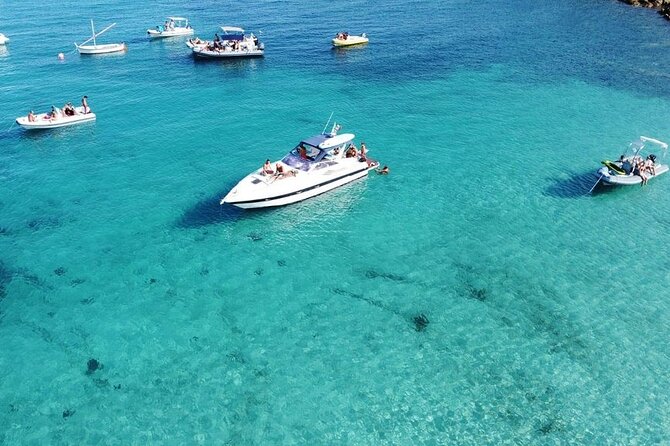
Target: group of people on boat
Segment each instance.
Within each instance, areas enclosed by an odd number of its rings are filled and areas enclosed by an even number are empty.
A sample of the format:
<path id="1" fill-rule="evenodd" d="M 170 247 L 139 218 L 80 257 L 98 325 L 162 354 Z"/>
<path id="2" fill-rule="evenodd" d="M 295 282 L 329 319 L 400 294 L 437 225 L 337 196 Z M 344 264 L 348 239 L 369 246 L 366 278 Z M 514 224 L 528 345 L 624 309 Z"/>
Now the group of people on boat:
<path id="1" fill-rule="evenodd" d="M 79 113 L 74 107 L 71 102 L 67 102 L 61 109 L 54 106 L 52 106 L 51 111 L 45 114 L 42 119 L 51 121 L 65 117 L 69 117 L 74 116 Z M 87 96 L 82 96 L 82 106 L 84 114 L 90 113 L 90 109 L 87 102 Z M 33 110 L 31 110 L 27 116 L 29 122 L 36 122 L 37 118 Z"/>
<path id="2" fill-rule="evenodd" d="M 285 170 L 283 165 L 278 162 L 275 164 L 274 169 L 269 159 L 267 159 L 262 168 L 262 174 L 268 176 L 272 176 L 276 179 L 283 178 L 289 176 L 295 176 L 296 172 L 293 170 Z"/>
<path id="3" fill-rule="evenodd" d="M 619 160 L 623 169 L 627 174 L 631 173 L 638 176 L 642 179 L 642 185 L 647 184 L 649 178 L 656 175 L 655 163 L 656 157 L 654 154 L 650 154 L 645 158 L 636 155 L 631 159 L 626 159 L 622 154 Z"/>
<path id="4" fill-rule="evenodd" d="M 172 18 L 168 20 L 167 19 L 163 25 L 158 25 L 156 29 L 160 32 L 166 31 L 170 31 L 175 29 L 175 22 Z"/>
<path id="5" fill-rule="evenodd" d="M 349 35 L 348 32 L 338 32 L 336 36 L 337 39 L 341 40 L 345 40 L 347 39 Z"/>

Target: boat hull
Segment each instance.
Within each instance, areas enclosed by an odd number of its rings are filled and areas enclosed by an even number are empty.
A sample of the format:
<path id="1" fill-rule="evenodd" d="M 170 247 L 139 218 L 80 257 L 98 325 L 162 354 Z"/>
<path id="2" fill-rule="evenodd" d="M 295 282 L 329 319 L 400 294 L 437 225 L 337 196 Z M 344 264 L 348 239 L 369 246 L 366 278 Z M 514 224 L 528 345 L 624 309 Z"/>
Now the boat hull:
<path id="1" fill-rule="evenodd" d="M 153 29 L 147 30 L 148 37 L 152 39 L 159 39 L 164 38 L 175 37 L 190 36 L 194 34 L 194 30 L 191 28 L 182 28 L 166 31 L 160 31 Z"/>
<path id="2" fill-rule="evenodd" d="M 640 185 L 642 182 L 642 178 L 637 175 L 613 175 L 603 175 L 601 180 L 605 185 L 609 185 L 614 186 L 619 185 L 623 186 Z M 656 174 L 648 176 L 648 180 L 650 180 L 668 172 L 670 169 L 668 165 L 657 165 L 655 168 Z"/>
<path id="3" fill-rule="evenodd" d="M 309 185 L 303 185 L 292 191 L 285 192 L 279 195 L 252 199 L 237 197 L 236 189 L 234 189 L 223 199 L 221 203 L 227 203 L 243 209 L 252 209 L 282 206 L 299 202 L 322 194 L 361 178 L 367 176 L 368 172 L 378 166 L 378 162 L 372 162 L 369 167 L 364 165 L 361 169 L 354 171 L 333 179 Z M 287 180 L 278 180 L 281 181 L 289 181 Z"/>
<path id="4" fill-rule="evenodd" d="M 127 50 L 127 47 L 125 43 L 115 44 L 93 45 L 82 45 L 77 47 L 78 52 L 83 55 L 110 54 L 108 53 L 122 52 Z"/>
<path id="5" fill-rule="evenodd" d="M 197 46 L 193 46 L 192 49 L 194 56 L 202 58 L 213 59 L 238 58 L 243 58 L 264 57 L 264 50 L 255 50 L 225 51 L 213 51 L 207 50 L 202 47 Z"/>
<path id="6" fill-rule="evenodd" d="M 335 47 L 343 47 L 366 44 L 370 41 L 367 37 L 357 36 L 349 36 L 345 39 L 332 38 L 332 45 Z"/>
<path id="7" fill-rule="evenodd" d="M 58 128 L 91 122 L 96 120 L 96 115 L 91 112 L 84 114 L 83 111 L 83 107 L 76 107 L 77 114 L 73 116 L 63 116 L 52 120 L 48 119 L 46 113 L 35 115 L 35 121 L 29 121 L 27 116 L 20 117 L 16 119 L 16 123 L 23 128 L 29 130 L 41 130 Z"/>

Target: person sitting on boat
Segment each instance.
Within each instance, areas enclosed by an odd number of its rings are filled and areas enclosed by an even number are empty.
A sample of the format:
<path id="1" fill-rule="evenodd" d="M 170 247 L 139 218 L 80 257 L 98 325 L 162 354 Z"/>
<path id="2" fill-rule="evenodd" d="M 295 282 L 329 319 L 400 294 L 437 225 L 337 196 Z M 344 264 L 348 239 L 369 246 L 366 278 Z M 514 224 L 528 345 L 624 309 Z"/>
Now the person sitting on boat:
<path id="1" fill-rule="evenodd" d="M 52 104 L 52 108 L 50 114 L 47 115 L 48 119 L 50 120 L 54 120 L 59 118 L 60 116 L 60 110 L 54 106 Z"/>
<path id="2" fill-rule="evenodd" d="M 63 108 L 63 111 L 66 116 L 74 116 L 76 113 L 73 105 L 69 102 L 65 104 Z"/>
<path id="3" fill-rule="evenodd" d="M 636 157 L 634 161 L 634 165 L 633 174 L 639 176 L 642 180 L 642 185 L 646 184 L 648 179 L 647 175 L 645 173 L 645 164 L 644 160 L 640 157 Z"/>
<path id="4" fill-rule="evenodd" d="M 272 168 L 272 167 L 271 163 L 269 159 L 266 159 L 266 161 L 264 165 L 263 164 L 262 173 L 265 175 L 271 175 L 275 173 Z"/>
<path id="5" fill-rule="evenodd" d="M 214 43 L 215 42 L 220 42 L 221 39 L 220 38 L 218 34 L 219 33 L 215 33 Z"/>
<path id="6" fill-rule="evenodd" d="M 34 111 L 31 110 L 28 115 L 28 121 L 30 122 L 34 122 L 36 121 L 36 117 L 35 116 Z"/>
<path id="7" fill-rule="evenodd" d="M 367 158 L 367 150 L 366 146 L 364 142 L 361 142 L 360 154 L 359 161 L 362 162 L 366 162 L 368 165 L 369 167 L 370 163 Z"/>
<path id="8" fill-rule="evenodd" d="M 82 102 L 83 112 L 85 114 L 87 114 L 91 112 L 90 108 L 88 105 L 87 101 L 87 97 L 85 94 L 82 98 Z"/>
<path id="9" fill-rule="evenodd" d="M 648 155 L 645 161 L 645 167 L 646 171 L 650 173 L 653 177 L 654 176 L 656 175 L 655 164 L 655 155 L 651 154 L 649 155 Z"/>
<path id="10" fill-rule="evenodd" d="M 306 149 L 301 143 L 298 150 L 298 151 L 301 159 L 305 159 L 306 160 L 308 158 Z"/>
<path id="11" fill-rule="evenodd" d="M 355 158 L 357 155 L 357 150 L 355 145 L 353 144 L 351 144 L 345 153 L 345 157 L 348 158 Z"/>
<path id="12" fill-rule="evenodd" d="M 275 176 L 279 179 L 291 176 L 295 176 L 296 175 L 296 171 L 295 170 L 285 171 L 283 165 L 278 162 L 275 166 Z"/>

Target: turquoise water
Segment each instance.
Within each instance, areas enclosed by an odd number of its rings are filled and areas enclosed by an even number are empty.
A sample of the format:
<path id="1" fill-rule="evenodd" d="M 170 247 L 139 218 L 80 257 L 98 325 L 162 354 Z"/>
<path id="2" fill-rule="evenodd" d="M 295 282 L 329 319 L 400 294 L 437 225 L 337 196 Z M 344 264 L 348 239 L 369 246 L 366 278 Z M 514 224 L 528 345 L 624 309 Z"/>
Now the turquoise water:
<path id="1" fill-rule="evenodd" d="M 101 1 L 90 7 L 68 0 L 46 6 L 32 2 L 0 2 L 0 30 L 12 39 L 0 59 L 0 265 L 0 444 L 666 444 L 670 442 L 669 314 L 670 178 L 660 177 L 646 187 L 588 193 L 601 159 L 615 157 L 640 134 L 670 140 L 670 27 L 653 12 L 602 1 L 548 5 L 519 0 L 477 5 L 464 1 L 388 3 L 273 2 L 233 5 L 196 1 L 189 6 L 169 0 L 142 7 L 127 0 Z M 390 176 L 374 176 L 288 208 L 251 212 L 218 205 L 220 197 L 267 158 L 279 158 L 299 139 L 319 132 L 332 111 L 345 130 L 365 140 L 372 156 L 391 167 Z M 147 42 L 143 32 L 170 14 L 187 15 L 201 37 L 211 37 L 219 23 L 260 30 L 268 52 L 262 61 L 195 62 L 180 41 Z M 78 99 L 85 93 L 99 120 L 92 125 L 29 134 L 12 125 L 14 117 Z M 84 58 L 72 53 L 72 42 L 87 38 L 89 17 L 100 27 L 118 21 L 105 42 L 126 41 L 130 51 L 120 56 Z M 341 29 L 370 34 L 368 47 L 331 51 L 328 39 Z"/>

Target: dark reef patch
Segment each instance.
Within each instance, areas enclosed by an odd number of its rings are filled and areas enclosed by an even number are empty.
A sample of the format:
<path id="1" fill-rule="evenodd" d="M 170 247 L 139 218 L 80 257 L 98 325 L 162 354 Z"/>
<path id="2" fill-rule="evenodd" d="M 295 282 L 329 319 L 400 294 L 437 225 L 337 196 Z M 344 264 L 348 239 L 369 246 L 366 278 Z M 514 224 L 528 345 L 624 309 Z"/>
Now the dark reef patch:
<path id="1" fill-rule="evenodd" d="M 62 267 L 59 267 L 54 270 L 54 274 L 58 275 L 56 276 L 61 276 L 67 273 L 67 269 L 61 266 Z"/>
<path id="2" fill-rule="evenodd" d="M 263 240 L 263 236 L 260 234 L 255 232 L 251 232 L 247 234 L 247 238 L 248 238 L 254 242 L 262 241 Z"/>
<path id="3" fill-rule="evenodd" d="M 98 370 L 102 370 L 105 366 L 97 360 L 93 358 L 92 358 L 88 360 L 87 364 L 87 368 L 86 375 L 91 375 L 97 371 Z"/>
<path id="4" fill-rule="evenodd" d="M 43 229 L 48 229 L 58 227 L 61 225 L 61 221 L 58 217 L 50 216 L 42 216 L 29 220 L 27 223 L 27 227 L 33 231 L 37 231 Z"/>
<path id="5" fill-rule="evenodd" d="M 381 278 L 389 280 L 399 282 L 403 282 L 407 279 L 403 276 L 391 273 L 386 273 L 380 272 L 373 270 L 368 270 L 365 274 L 366 277 L 370 279 Z"/>
<path id="6" fill-rule="evenodd" d="M 261 276 L 263 274 L 264 270 L 261 268 L 257 268 L 254 272 L 255 275 L 257 276 Z"/>
<path id="7" fill-rule="evenodd" d="M 488 295 L 487 290 L 483 288 L 477 288 L 471 285 L 472 284 L 467 284 L 465 285 L 468 295 L 468 297 L 472 299 L 480 301 L 484 301 L 487 299 Z"/>
<path id="8" fill-rule="evenodd" d="M 70 284 L 73 287 L 75 287 L 86 282 L 86 279 L 76 278 L 71 281 Z"/>
<path id="9" fill-rule="evenodd" d="M 414 323 L 415 329 L 416 331 L 421 332 L 425 330 L 429 324 L 430 322 L 426 315 L 422 313 L 419 314 L 412 317 L 412 322 Z"/>
<path id="10" fill-rule="evenodd" d="M 280 260 L 277 260 L 277 265 L 281 267 L 287 266 L 286 265 L 286 261 L 282 259 L 278 259 Z"/>
<path id="11" fill-rule="evenodd" d="M 76 413 L 76 410 L 72 410 L 68 408 L 69 409 L 64 410 L 62 414 L 63 419 L 67 419 L 68 418 Z"/>

